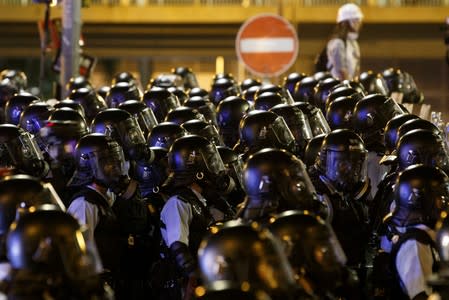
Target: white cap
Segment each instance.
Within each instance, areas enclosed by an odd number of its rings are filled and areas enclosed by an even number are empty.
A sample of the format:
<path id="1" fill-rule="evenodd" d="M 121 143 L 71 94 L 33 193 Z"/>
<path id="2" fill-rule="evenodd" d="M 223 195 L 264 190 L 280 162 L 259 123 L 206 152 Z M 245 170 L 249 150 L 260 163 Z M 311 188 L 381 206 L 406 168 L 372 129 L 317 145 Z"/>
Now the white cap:
<path id="1" fill-rule="evenodd" d="M 337 23 L 339 23 L 343 21 L 354 19 L 361 19 L 363 18 L 363 14 L 360 9 L 356 4 L 350 3 L 348 3 L 341 6 L 338 11 L 337 18 Z"/>

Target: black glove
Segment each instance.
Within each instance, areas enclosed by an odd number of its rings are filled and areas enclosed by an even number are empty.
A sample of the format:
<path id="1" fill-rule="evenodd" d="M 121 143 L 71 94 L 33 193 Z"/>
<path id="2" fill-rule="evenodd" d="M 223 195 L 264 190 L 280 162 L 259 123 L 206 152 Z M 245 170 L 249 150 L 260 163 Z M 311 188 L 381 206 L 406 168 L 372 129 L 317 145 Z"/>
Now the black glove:
<path id="1" fill-rule="evenodd" d="M 177 265 L 187 277 L 193 276 L 196 272 L 197 266 L 196 267 L 196 262 L 190 252 L 187 245 L 181 242 L 177 241 L 170 246 L 170 252 L 174 258 L 177 264 Z"/>

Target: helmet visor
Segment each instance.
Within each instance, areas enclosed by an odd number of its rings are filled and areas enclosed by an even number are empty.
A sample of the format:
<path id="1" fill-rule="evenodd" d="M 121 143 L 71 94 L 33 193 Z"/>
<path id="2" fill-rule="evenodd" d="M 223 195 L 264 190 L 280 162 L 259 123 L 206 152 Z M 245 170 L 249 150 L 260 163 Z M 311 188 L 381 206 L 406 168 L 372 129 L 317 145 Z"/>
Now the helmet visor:
<path id="1" fill-rule="evenodd" d="M 208 171 L 212 174 L 218 174 L 223 171 L 226 171 L 226 169 L 215 145 L 216 144 L 210 143 L 208 145 L 202 148 L 201 153 L 204 163 Z"/>
<path id="2" fill-rule="evenodd" d="M 279 143 L 284 146 L 288 146 L 292 145 L 295 141 L 295 139 L 292 133 L 286 123 L 283 117 L 279 116 L 275 120 L 271 125 L 271 129 L 274 135 Z"/>
<path id="3" fill-rule="evenodd" d="M 118 128 L 121 139 L 125 147 L 132 147 L 136 145 L 143 144 L 147 143 L 146 142 L 144 135 L 137 121 L 134 117 L 130 117 L 132 118 L 127 118 L 126 120 L 122 121 L 118 124 Z"/>
<path id="4" fill-rule="evenodd" d="M 356 152 L 348 151 L 350 152 L 336 151 L 328 151 L 326 157 L 326 177 L 335 183 L 341 186 L 347 186 L 349 187 L 364 180 L 367 176 L 366 161 L 366 152 Z"/>
<path id="5" fill-rule="evenodd" d="M 112 182 L 116 182 L 120 176 L 127 176 L 127 169 L 125 163 L 125 159 L 124 154 L 122 149 L 119 145 L 115 143 L 116 145 L 104 151 L 97 152 L 95 156 L 96 158 L 95 164 L 91 166 L 97 179 L 103 180 L 109 183 Z"/>
<path id="6" fill-rule="evenodd" d="M 158 122 L 153 112 L 150 108 L 146 108 L 140 112 L 137 116 L 139 124 L 143 132 L 150 132 L 152 128 L 154 128 L 158 123 Z"/>
<path id="7" fill-rule="evenodd" d="M 330 132 L 331 130 L 326 119 L 325 118 L 321 110 L 317 108 L 316 108 L 314 109 L 313 109 L 310 115 L 308 115 L 309 124 L 313 135 L 314 137 L 321 134 L 326 134 Z"/>
<path id="8" fill-rule="evenodd" d="M 210 141 L 211 142 L 218 146 L 223 146 L 224 144 L 222 139 L 217 129 L 214 125 L 211 124 L 207 126 L 200 130 L 199 135 L 204 137 Z"/>

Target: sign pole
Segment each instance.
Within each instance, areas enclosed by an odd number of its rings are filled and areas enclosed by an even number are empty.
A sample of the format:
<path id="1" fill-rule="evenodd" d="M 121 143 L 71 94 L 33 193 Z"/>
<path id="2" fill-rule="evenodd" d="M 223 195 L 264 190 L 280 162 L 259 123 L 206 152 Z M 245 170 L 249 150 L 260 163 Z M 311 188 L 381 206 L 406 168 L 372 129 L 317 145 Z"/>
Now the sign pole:
<path id="1" fill-rule="evenodd" d="M 63 1 L 62 27 L 61 50 L 61 71 L 60 75 L 61 93 L 61 97 L 65 98 L 69 91 L 66 90 L 66 84 L 69 82 L 70 78 L 79 74 L 80 48 L 79 42 L 81 30 L 81 1 L 74 0 L 72 1 Z"/>

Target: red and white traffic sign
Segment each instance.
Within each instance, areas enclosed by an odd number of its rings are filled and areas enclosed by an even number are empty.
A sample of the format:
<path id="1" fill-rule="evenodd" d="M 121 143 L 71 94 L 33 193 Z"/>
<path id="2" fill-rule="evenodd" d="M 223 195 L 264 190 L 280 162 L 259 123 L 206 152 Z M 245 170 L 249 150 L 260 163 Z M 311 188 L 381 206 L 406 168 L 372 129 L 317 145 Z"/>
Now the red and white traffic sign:
<path id="1" fill-rule="evenodd" d="M 239 60 L 253 73 L 259 76 L 276 76 L 286 71 L 295 62 L 298 52 L 298 39 L 296 31 L 292 25 L 287 20 L 280 16 L 272 14 L 262 14 L 251 18 L 244 23 L 240 28 L 236 38 L 236 50 Z"/>

